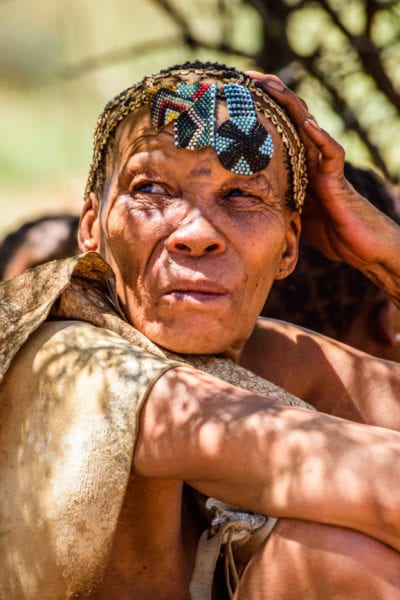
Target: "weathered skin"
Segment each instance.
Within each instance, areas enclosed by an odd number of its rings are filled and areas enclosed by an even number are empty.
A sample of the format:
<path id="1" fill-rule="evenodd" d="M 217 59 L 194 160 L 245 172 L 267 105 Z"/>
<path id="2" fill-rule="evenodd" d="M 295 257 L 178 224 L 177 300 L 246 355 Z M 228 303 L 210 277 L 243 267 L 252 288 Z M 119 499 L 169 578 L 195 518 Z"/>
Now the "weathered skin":
<path id="1" fill-rule="evenodd" d="M 128 118 L 118 130 L 107 190 L 101 199 L 91 192 L 83 209 L 80 232 L 81 249 L 101 252 L 116 273 L 116 290 L 128 321 L 152 342 L 174 352 L 217 354 L 240 361 L 315 402 L 325 414 L 283 404 L 282 399 L 241 389 L 190 366 L 170 367 L 152 386 L 143 405 L 135 447 L 133 440 L 137 398 L 126 385 L 132 370 L 141 372 L 128 344 L 88 325 L 48 323 L 41 328 L 16 357 L 5 379 L 4 396 L 6 426 L 3 430 L 6 465 L 4 472 L 10 488 L 22 487 L 5 504 L 16 531 L 27 521 L 54 533 L 51 573 L 45 564 L 42 533 L 33 536 L 32 552 L 19 545 L 8 557 L 26 589 L 13 588 L 30 599 L 93 595 L 103 598 L 187 600 L 199 530 L 182 499 L 183 480 L 206 495 L 281 519 L 270 540 L 252 559 L 234 599 L 265 598 L 265 588 L 271 598 L 336 597 L 396 598 L 400 589 L 400 533 L 399 504 L 400 434 L 386 427 L 384 410 L 374 410 L 380 388 L 392 408 L 398 406 L 399 365 L 365 359 L 374 372 L 375 385 L 363 385 L 363 355 L 328 340 L 276 324 L 254 324 L 274 279 L 286 276 L 295 266 L 301 219 L 285 205 L 287 174 L 279 136 L 270 122 L 263 123 L 273 137 L 276 150 L 268 168 L 255 176 L 241 177 L 224 170 L 209 147 L 195 153 L 176 148 L 168 126 L 159 135 L 150 129 L 148 116 L 142 111 L 136 120 Z M 332 257 L 346 258 L 377 279 L 395 298 L 400 269 L 380 242 L 372 254 L 370 241 L 377 238 L 375 213 L 347 188 L 341 174 L 343 154 L 330 137 L 309 121 L 306 108 L 283 87 L 275 93 L 291 113 L 305 140 L 314 194 L 321 197 L 305 221 L 307 234 Z M 54 394 L 45 388 L 48 378 L 65 372 L 62 363 L 69 355 L 85 376 L 69 379 Z M 33 442 L 36 459 L 34 471 L 28 452 L 27 420 L 35 425 Z M 380 220 L 381 234 L 388 229 L 390 251 L 400 231 Z M 127 374 L 122 380 L 111 378 L 107 360 Z M 54 456 L 42 452 L 42 440 Z M 343 202 L 330 202 L 337 193 Z M 346 416 L 370 425 L 339 418 Z M 280 352 L 281 364 L 272 358 Z M 72 514 L 75 530 L 69 532 Z M 31 390 L 38 391 L 32 404 Z M 84 525 L 77 519 L 85 513 Z"/>

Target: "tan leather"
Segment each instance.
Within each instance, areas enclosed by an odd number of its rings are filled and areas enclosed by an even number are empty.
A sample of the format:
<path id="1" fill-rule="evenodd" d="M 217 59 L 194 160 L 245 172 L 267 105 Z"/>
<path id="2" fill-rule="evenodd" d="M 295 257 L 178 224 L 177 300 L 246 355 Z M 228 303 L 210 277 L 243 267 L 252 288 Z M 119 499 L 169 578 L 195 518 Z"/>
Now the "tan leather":
<path id="1" fill-rule="evenodd" d="M 149 355 L 112 333 L 85 323 L 75 322 L 53 322 L 42 325 L 17 354 L 0 389 L 1 422 L 0 433 L 0 599 L 54 600 L 70 598 L 74 593 L 83 598 L 90 597 L 102 575 L 129 474 L 140 409 L 150 382 L 175 363 Z"/>

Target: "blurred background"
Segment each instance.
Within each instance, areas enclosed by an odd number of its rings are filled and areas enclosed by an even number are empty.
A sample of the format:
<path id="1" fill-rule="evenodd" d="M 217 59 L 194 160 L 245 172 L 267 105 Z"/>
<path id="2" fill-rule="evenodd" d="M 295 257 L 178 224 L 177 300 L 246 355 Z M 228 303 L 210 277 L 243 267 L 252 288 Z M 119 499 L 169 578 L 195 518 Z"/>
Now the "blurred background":
<path id="1" fill-rule="evenodd" d="M 96 119 L 108 99 L 146 74 L 189 59 L 220 60 L 230 65 L 276 73 L 305 99 L 323 127 L 329 130 L 346 148 L 348 160 L 359 166 L 373 168 L 388 181 L 397 184 L 400 172 L 400 6 L 399 0 L 192 0 L 64 0 L 0 0 L 0 237 L 27 219 L 46 213 L 79 211 L 91 154 L 91 137 Z"/>

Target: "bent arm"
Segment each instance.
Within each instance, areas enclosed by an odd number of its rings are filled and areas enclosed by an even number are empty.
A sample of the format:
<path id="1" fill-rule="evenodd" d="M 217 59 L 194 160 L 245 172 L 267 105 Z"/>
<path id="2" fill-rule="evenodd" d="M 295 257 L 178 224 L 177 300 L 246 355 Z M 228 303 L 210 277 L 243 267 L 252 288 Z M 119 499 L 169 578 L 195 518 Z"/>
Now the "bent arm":
<path id="1" fill-rule="evenodd" d="M 134 472 L 147 477 L 183 479 L 204 493 L 251 510 L 278 517 L 296 518 L 360 530 L 400 551 L 400 531 L 398 474 L 400 466 L 400 436 L 397 432 L 354 423 L 303 409 L 285 406 L 237 388 L 210 376 L 185 367 L 179 367 L 166 372 L 152 388 L 143 410 L 140 430 L 133 461 Z"/>
<path id="2" fill-rule="evenodd" d="M 385 291 L 396 305 L 400 308 L 400 259 L 398 249 L 400 245 L 400 227 L 358 193 L 346 179 L 344 173 L 345 150 L 327 132 L 320 128 L 308 110 L 308 106 L 275 76 L 252 72 L 247 74 L 257 80 L 274 99 L 286 109 L 296 126 L 305 148 L 309 185 L 304 209 L 302 231 L 306 238 L 329 258 L 346 262 L 360 271 Z"/>
<path id="3" fill-rule="evenodd" d="M 343 170 L 344 164 L 344 152 L 338 143 L 325 131 L 312 125 L 313 121 L 307 120 L 303 126 L 309 139 L 318 150 L 319 158 L 318 168 L 314 160 L 308 167 L 311 183 L 315 190 L 310 195 L 304 212 L 303 231 L 306 237 L 325 254 L 330 258 L 344 261 L 360 271 L 387 294 L 396 305 L 400 308 L 400 260 L 398 250 L 400 246 L 400 226 L 378 209 L 365 198 L 359 194 L 345 178 Z"/>

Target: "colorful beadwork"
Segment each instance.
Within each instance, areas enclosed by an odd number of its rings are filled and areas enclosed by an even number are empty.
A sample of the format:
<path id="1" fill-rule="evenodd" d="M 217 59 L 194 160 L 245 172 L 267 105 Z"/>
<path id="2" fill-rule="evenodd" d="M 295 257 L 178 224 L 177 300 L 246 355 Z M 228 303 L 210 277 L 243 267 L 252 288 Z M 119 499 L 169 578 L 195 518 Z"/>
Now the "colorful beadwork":
<path id="1" fill-rule="evenodd" d="M 186 148 L 190 150 L 196 150 L 208 146 L 214 146 L 215 119 L 217 88 L 216 84 L 209 84 L 179 84 L 179 94 L 191 94 L 193 101 L 192 107 L 181 115 L 177 120 L 175 126 L 175 143 L 178 148 Z"/>
<path id="2" fill-rule="evenodd" d="M 250 91 L 245 87 L 238 84 L 225 84 L 223 87 L 226 98 L 227 106 L 230 118 L 221 125 L 217 131 L 215 147 L 219 158 L 224 167 L 238 174 L 251 175 L 264 169 L 268 164 L 273 154 L 273 144 L 271 136 L 260 123 L 257 118 L 253 100 Z"/>
<path id="3" fill-rule="evenodd" d="M 85 191 L 85 199 L 92 191 L 101 196 L 104 192 L 107 155 L 110 148 L 110 142 L 121 121 L 145 105 L 151 107 L 152 115 L 157 112 L 154 101 L 160 89 L 164 89 L 174 102 L 180 101 L 178 108 L 164 106 L 164 117 L 161 100 L 158 100 L 158 110 L 157 123 L 162 127 L 162 123 L 175 122 L 175 127 L 179 117 L 191 110 L 192 104 L 204 88 L 211 86 L 210 80 L 216 84 L 218 89 L 218 99 L 223 96 L 224 86 L 234 83 L 239 87 L 243 87 L 248 89 L 254 102 L 255 111 L 269 120 L 280 137 L 286 157 L 289 174 L 289 187 L 286 199 L 289 208 L 301 211 L 307 189 L 307 172 L 305 160 L 305 150 L 294 125 L 282 107 L 278 105 L 258 83 L 235 69 L 216 63 L 203 63 L 197 61 L 172 67 L 154 75 L 147 76 L 141 81 L 123 91 L 107 103 L 96 124 L 93 142 L 93 155 Z M 211 146 L 216 147 L 217 132 L 220 155 L 233 149 L 228 140 L 236 140 L 241 134 L 231 132 L 231 124 L 224 123 L 215 134 L 215 121 L 211 122 L 211 116 L 207 128 Z M 259 164 L 249 165 L 248 157 L 251 153 L 246 150 L 246 145 L 250 141 L 245 139 L 239 145 L 243 146 L 241 155 L 233 167 L 237 172 L 241 171 L 247 173 L 258 168 Z M 267 137 L 258 147 L 257 130 L 249 137 L 255 148 L 255 154 L 271 156 L 273 151 L 271 140 Z M 229 122 L 238 118 L 236 106 L 231 102 Z M 199 140 L 187 143 L 196 148 L 206 141 L 200 134 Z M 183 144 L 186 140 L 181 132 L 177 143 Z M 210 115 L 216 110 L 210 106 Z M 240 131 L 246 130 L 240 122 Z M 223 132 L 228 129 L 226 137 Z M 160 128 L 155 124 L 156 130 Z M 184 103 L 189 99 L 189 104 Z"/>
<path id="4" fill-rule="evenodd" d="M 160 88 L 154 98 L 151 108 L 152 121 L 155 129 L 159 130 L 175 120 L 175 142 L 177 147 L 195 150 L 208 146 L 214 146 L 215 117 L 217 85 L 208 83 L 186 84 L 182 83 L 177 86 L 176 92 L 165 88 Z"/>
<path id="5" fill-rule="evenodd" d="M 175 120 L 185 111 L 190 109 L 193 104 L 192 100 L 181 97 L 179 93 L 165 88 L 160 88 L 154 98 L 151 108 L 151 113 L 153 125 L 157 131 Z"/>
<path id="6" fill-rule="evenodd" d="M 175 143 L 178 148 L 196 150 L 209 146 L 214 147 L 223 166 L 235 173 L 249 175 L 262 170 L 267 166 L 273 153 L 273 145 L 271 136 L 258 121 L 251 93 L 247 88 L 238 84 L 224 84 L 223 89 L 227 104 L 229 119 L 223 123 L 215 134 L 216 108 L 218 88 L 216 84 L 204 83 L 180 83 L 175 90 L 160 88 L 155 95 L 151 107 L 152 122 L 157 131 L 174 121 L 174 129 Z"/>

